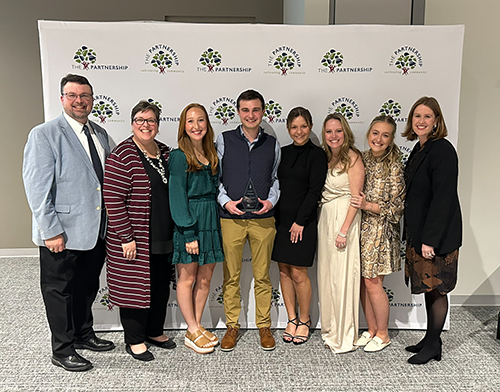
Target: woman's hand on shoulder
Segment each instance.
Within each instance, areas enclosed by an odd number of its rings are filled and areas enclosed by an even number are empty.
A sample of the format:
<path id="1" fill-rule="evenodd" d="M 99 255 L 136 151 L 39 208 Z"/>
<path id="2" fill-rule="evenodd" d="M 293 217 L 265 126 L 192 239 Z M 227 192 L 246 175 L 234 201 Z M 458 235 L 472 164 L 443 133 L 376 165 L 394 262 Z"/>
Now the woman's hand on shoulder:
<path id="1" fill-rule="evenodd" d="M 189 242 L 185 244 L 186 248 L 186 252 L 189 254 L 194 254 L 198 255 L 199 253 L 199 249 L 198 240 L 194 240 L 196 241 Z"/>

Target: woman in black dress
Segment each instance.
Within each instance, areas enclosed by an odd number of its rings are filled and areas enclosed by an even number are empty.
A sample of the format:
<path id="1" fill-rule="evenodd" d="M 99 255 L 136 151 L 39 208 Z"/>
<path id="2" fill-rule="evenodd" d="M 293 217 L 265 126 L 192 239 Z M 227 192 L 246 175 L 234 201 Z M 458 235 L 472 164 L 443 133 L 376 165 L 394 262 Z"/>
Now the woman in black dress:
<path id="1" fill-rule="evenodd" d="M 287 343 L 302 344 L 308 340 L 311 323 L 309 312 L 311 297 L 311 283 L 308 276 L 308 267 L 312 266 L 316 248 L 317 236 L 317 208 L 327 171 L 327 159 L 324 151 L 312 143 L 309 137 L 313 126 L 311 114 L 306 108 L 296 107 L 289 112 L 287 119 L 287 128 L 293 143 L 282 148 L 282 157 L 278 172 L 278 176 L 280 183 L 281 195 L 276 207 L 275 212 L 277 231 L 272 255 L 272 259 L 278 262 L 280 273 L 280 281 L 282 294 L 288 317 L 288 323 L 283 335 L 283 341 Z M 297 302 L 299 312 L 295 311 Z"/>
<path id="2" fill-rule="evenodd" d="M 457 279 L 458 250 L 462 242 L 462 220 L 457 190 L 458 176 L 458 158 L 454 146 L 446 139 L 447 129 L 440 107 L 436 99 L 431 97 L 423 97 L 416 101 L 410 111 L 404 136 L 409 140 L 418 140 L 409 157 L 405 172 L 405 178 L 407 190 L 404 215 L 407 241 L 406 262 L 406 282 L 411 281 L 411 294 L 424 293 L 427 318 L 427 329 L 425 337 L 416 345 L 407 347 L 406 350 L 417 354 L 408 359 L 409 364 L 424 364 L 432 359 L 441 360 L 442 343 L 440 337 L 448 310 L 448 302 L 447 293 L 454 289 Z"/>

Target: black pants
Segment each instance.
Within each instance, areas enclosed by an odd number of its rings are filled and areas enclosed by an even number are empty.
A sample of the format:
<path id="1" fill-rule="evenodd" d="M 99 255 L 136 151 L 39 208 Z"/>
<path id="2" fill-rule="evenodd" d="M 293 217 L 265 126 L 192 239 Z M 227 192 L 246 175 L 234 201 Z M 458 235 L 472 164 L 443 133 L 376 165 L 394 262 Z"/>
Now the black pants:
<path id="1" fill-rule="evenodd" d="M 75 354 L 73 346 L 75 341 L 84 341 L 95 336 L 93 329 L 93 318 L 91 308 L 99 288 L 99 278 L 106 254 L 104 240 L 98 239 L 97 245 L 93 249 L 86 251 L 80 251 L 67 249 L 59 253 L 52 253 L 45 247 L 40 247 L 40 267 L 41 289 L 49 325 L 52 335 L 52 350 L 54 355 L 61 356 L 66 356 Z"/>
<path id="2" fill-rule="evenodd" d="M 151 295 L 150 304 L 150 308 L 120 308 L 120 317 L 122 325 L 124 329 L 125 343 L 132 345 L 144 343 L 147 336 L 156 337 L 162 335 L 166 316 L 166 308 L 170 293 L 170 279 L 172 271 L 172 266 L 166 254 L 160 255 L 150 255 L 150 289 Z"/>

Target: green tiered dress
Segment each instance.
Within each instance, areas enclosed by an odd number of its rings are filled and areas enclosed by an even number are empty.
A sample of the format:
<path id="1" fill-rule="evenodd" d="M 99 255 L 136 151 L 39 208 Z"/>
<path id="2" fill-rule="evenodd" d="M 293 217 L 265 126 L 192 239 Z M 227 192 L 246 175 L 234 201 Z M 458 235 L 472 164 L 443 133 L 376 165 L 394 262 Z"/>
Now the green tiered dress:
<path id="1" fill-rule="evenodd" d="M 203 169 L 198 172 L 187 172 L 188 167 L 185 154 L 179 148 L 170 152 L 169 163 L 170 178 L 169 183 L 170 207 L 175 226 L 173 241 L 174 248 L 172 264 L 189 264 L 195 262 L 201 265 L 217 262 L 222 262 L 224 258 L 220 225 L 220 221 L 216 199 L 218 180 L 218 173 L 213 176 L 210 165 L 202 165 Z M 196 240 L 199 242 L 199 255 L 187 254 L 185 244 Z"/>

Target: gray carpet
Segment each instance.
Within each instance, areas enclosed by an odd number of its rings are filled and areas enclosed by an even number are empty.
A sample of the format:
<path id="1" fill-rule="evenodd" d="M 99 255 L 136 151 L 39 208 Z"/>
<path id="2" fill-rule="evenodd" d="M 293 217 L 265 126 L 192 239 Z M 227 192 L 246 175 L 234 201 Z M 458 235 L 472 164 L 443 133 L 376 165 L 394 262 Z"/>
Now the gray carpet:
<path id="1" fill-rule="evenodd" d="M 443 333 L 443 358 L 441 362 L 432 361 L 424 366 L 413 366 L 405 363 L 410 354 L 404 350 L 404 346 L 416 343 L 422 336 L 422 331 L 391 330 L 392 345 L 380 353 L 366 353 L 361 350 L 351 353 L 336 355 L 322 345 L 319 331 L 315 330 L 308 344 L 297 346 L 283 343 L 280 338 L 282 330 L 273 331 L 278 345 L 274 351 L 265 352 L 259 348 L 258 331 L 245 330 L 234 352 L 224 353 L 218 350 L 208 355 L 198 355 L 183 346 L 183 331 L 167 331 L 179 346 L 169 351 L 151 347 L 157 360 L 147 363 L 136 361 L 125 352 L 122 333 L 116 332 L 99 334 L 104 338 L 113 340 L 118 346 L 113 351 L 101 353 L 81 351 L 84 356 L 93 362 L 94 369 L 81 373 L 68 372 L 51 364 L 49 334 L 39 288 L 39 274 L 37 258 L 0 258 L 0 305 L 5 316 L 0 322 L 0 391 L 388 391 L 422 392 L 433 391 L 500 391 L 500 341 L 495 339 L 499 307 L 453 307 L 451 313 L 451 330 Z M 216 330 L 221 338 L 224 330 Z"/>

